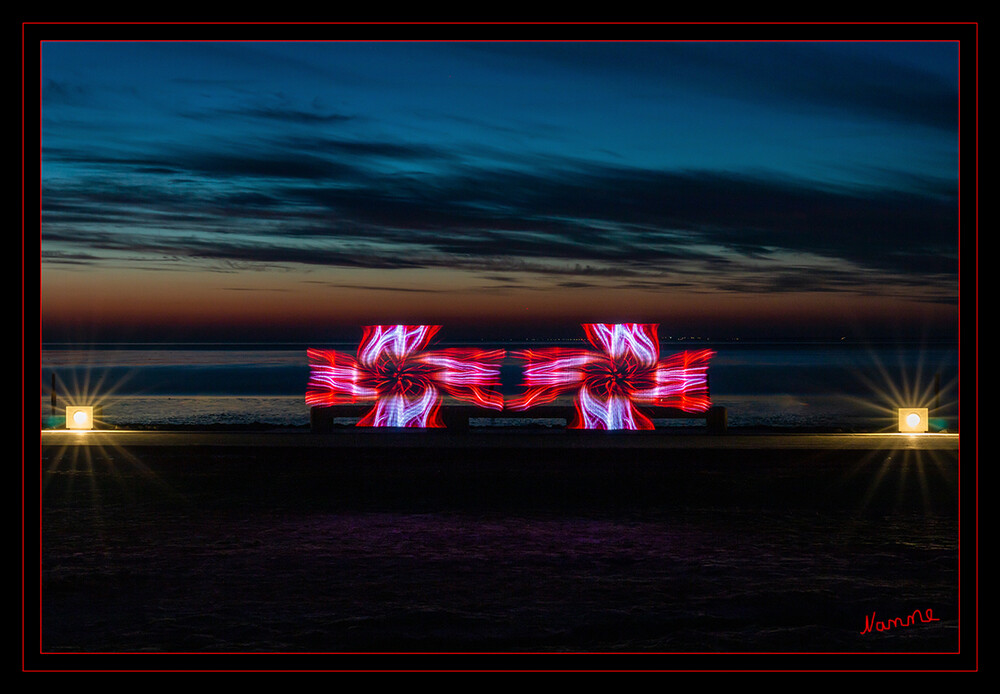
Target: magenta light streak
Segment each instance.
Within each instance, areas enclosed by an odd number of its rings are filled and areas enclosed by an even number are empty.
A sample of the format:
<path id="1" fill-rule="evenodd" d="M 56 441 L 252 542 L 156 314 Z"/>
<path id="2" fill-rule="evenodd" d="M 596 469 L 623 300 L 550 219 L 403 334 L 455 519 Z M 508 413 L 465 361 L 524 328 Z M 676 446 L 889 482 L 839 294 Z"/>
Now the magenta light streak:
<path id="1" fill-rule="evenodd" d="M 503 409 L 503 400 L 497 388 L 500 384 L 500 365 L 506 351 L 458 348 L 429 351 L 425 349 L 441 326 L 366 326 L 356 357 L 338 351 L 309 349 L 311 375 L 306 394 L 306 403 L 311 406 L 328 406 L 371 401 L 375 407 L 358 422 L 358 426 L 403 427 L 444 427 L 439 411 L 444 395 L 490 409 Z"/>
<path id="2" fill-rule="evenodd" d="M 643 364 L 653 365 L 658 361 L 659 349 L 657 338 L 657 325 L 649 324 L 582 324 L 590 342 L 600 349 L 612 359 L 622 359 L 633 357 Z"/>
<path id="3" fill-rule="evenodd" d="M 424 428 L 441 426 L 437 419 L 440 402 L 440 394 L 432 387 L 427 387 L 421 396 L 411 399 L 399 394 L 391 394 L 380 398 L 376 401 L 374 409 L 358 422 L 358 426 L 387 427 L 420 427 Z"/>
<path id="4" fill-rule="evenodd" d="M 525 362 L 524 377 L 525 392 L 509 401 L 510 409 L 523 410 L 552 401 L 564 394 L 574 392 L 577 417 L 571 428 L 602 429 L 653 429 L 652 421 L 639 411 L 635 405 L 675 407 L 687 412 L 704 412 L 710 405 L 707 383 L 707 365 L 714 352 L 707 350 L 684 352 L 660 360 L 656 324 L 584 324 L 583 328 L 589 341 L 598 351 L 557 348 L 521 351 L 514 354 Z"/>

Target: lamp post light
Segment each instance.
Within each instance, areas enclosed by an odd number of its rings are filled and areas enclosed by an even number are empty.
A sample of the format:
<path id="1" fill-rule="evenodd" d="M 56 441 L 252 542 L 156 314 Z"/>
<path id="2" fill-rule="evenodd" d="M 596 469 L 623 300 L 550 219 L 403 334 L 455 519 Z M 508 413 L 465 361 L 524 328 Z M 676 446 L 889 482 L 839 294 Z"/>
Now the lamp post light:
<path id="1" fill-rule="evenodd" d="M 928 408 L 899 408 L 898 413 L 898 427 L 900 433 L 923 433 L 927 432 L 929 428 L 928 417 Z"/>
<path id="2" fill-rule="evenodd" d="M 66 408 L 66 428 L 76 430 L 89 430 L 93 429 L 94 423 L 94 410 L 93 406 L 68 406 Z"/>

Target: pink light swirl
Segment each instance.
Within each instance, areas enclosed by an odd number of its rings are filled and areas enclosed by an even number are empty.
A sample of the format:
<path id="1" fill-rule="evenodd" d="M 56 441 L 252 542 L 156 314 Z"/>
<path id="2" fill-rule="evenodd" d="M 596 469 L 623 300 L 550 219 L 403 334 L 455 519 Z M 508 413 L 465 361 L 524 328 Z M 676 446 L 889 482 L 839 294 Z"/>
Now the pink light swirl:
<path id="1" fill-rule="evenodd" d="M 517 352 L 515 356 L 524 361 L 524 393 L 511 399 L 508 406 L 519 411 L 550 402 L 564 394 L 573 392 L 577 416 L 570 428 L 603 429 L 653 429 L 652 421 L 637 409 L 635 405 L 676 407 L 688 412 L 705 412 L 710 406 L 707 383 L 707 365 L 714 352 L 707 350 L 679 353 L 660 361 L 656 324 L 583 324 L 584 332 L 596 351 L 555 348 Z"/>
<path id="2" fill-rule="evenodd" d="M 372 401 L 375 407 L 358 422 L 358 426 L 403 427 L 444 427 L 439 411 L 445 395 L 483 407 L 502 410 L 503 400 L 496 387 L 500 384 L 500 363 L 505 355 L 505 350 L 449 349 L 424 351 L 441 326 L 378 325 L 365 327 L 356 357 L 332 350 L 308 349 L 312 372 L 306 393 L 306 403 L 311 406 L 328 406 Z"/>

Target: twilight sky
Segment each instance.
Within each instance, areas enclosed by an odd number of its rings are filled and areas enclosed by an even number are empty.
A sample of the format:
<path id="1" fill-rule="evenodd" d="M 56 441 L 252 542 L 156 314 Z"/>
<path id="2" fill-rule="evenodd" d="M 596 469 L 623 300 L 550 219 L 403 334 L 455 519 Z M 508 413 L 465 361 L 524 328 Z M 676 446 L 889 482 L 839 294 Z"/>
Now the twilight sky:
<path id="1" fill-rule="evenodd" d="M 581 337 L 578 322 L 657 322 L 663 335 L 814 337 L 932 332 L 956 336 L 958 316 L 958 42 L 596 42 L 43 42 L 42 47 L 42 339 L 325 340 L 354 337 L 362 324 L 443 323 L 442 337 Z"/>

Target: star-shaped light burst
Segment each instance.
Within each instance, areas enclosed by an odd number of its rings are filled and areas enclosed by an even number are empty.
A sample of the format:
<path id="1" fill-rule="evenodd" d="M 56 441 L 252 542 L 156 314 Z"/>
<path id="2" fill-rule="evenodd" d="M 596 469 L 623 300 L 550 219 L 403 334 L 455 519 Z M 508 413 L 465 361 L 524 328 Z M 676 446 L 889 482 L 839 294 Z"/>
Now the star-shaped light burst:
<path id="1" fill-rule="evenodd" d="M 441 326 L 378 325 L 366 327 L 356 356 L 332 350 L 308 349 L 311 375 L 306 394 L 306 403 L 311 406 L 327 406 L 373 401 L 375 407 L 358 422 L 358 426 L 403 427 L 444 427 L 439 411 L 444 395 L 490 409 L 503 409 L 503 400 L 496 386 L 500 385 L 500 364 L 505 354 L 505 350 L 482 350 L 470 348 L 454 348 L 424 351 Z"/>
<path id="2" fill-rule="evenodd" d="M 637 409 L 636 405 L 675 407 L 687 412 L 704 412 L 710 407 L 707 379 L 708 362 L 715 353 L 711 350 L 686 351 L 660 360 L 656 324 L 582 324 L 588 339 L 598 351 L 580 349 L 554 348 L 520 351 L 513 355 L 525 361 L 524 374 L 525 393 L 509 400 L 508 405 L 513 410 L 526 410 L 533 406 L 551 402 L 564 393 L 574 392 L 577 417 L 571 428 L 600 429 L 654 429 L 652 421 Z"/>

